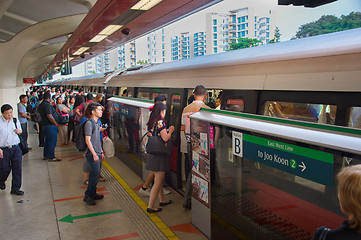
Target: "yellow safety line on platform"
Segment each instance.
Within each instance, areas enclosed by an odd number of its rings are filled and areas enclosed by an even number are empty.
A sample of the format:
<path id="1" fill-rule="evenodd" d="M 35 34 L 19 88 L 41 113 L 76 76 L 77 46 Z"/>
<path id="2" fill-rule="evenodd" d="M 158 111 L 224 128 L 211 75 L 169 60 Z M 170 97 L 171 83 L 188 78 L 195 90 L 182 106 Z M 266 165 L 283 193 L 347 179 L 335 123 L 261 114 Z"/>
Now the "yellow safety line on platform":
<path id="1" fill-rule="evenodd" d="M 149 217 L 156 225 L 166 236 L 168 239 L 175 240 L 179 240 L 179 239 L 169 228 L 156 214 L 152 213 L 146 213 L 147 205 L 122 178 L 118 175 L 112 167 L 105 161 L 101 162 L 123 187 L 126 191 L 141 208 Z"/>

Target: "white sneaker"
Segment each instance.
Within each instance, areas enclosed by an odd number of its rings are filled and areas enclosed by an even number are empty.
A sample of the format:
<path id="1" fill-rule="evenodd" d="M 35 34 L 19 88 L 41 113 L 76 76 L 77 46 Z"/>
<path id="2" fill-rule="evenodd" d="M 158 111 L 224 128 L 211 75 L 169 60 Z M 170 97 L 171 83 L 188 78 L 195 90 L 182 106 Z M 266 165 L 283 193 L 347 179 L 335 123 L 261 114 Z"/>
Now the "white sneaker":
<path id="1" fill-rule="evenodd" d="M 171 193 L 171 191 L 164 188 L 163 189 L 164 195 L 167 195 Z"/>
<path id="2" fill-rule="evenodd" d="M 145 197 L 149 197 L 150 195 L 150 190 L 149 189 L 145 190 L 144 191 L 141 187 L 139 190 L 139 194 Z"/>

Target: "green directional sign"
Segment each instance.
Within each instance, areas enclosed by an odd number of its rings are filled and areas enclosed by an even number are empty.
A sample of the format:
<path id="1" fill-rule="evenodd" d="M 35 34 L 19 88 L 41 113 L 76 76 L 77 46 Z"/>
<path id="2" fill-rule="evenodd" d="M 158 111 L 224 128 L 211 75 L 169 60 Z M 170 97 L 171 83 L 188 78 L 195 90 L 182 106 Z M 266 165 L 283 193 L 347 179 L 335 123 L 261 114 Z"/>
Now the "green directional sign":
<path id="1" fill-rule="evenodd" d="M 334 158 L 333 154 L 282 142 L 246 134 L 242 134 L 242 146 L 238 146 L 243 148 L 243 157 L 278 169 L 328 186 L 334 186 Z"/>
<path id="2" fill-rule="evenodd" d="M 60 221 L 69 223 L 73 223 L 73 220 L 85 218 L 94 217 L 104 215 L 116 213 L 122 212 L 123 211 L 119 209 L 117 210 L 107 211 L 105 212 L 95 213 L 84 215 L 77 216 L 73 216 L 70 214 L 63 218 L 58 221 Z"/>

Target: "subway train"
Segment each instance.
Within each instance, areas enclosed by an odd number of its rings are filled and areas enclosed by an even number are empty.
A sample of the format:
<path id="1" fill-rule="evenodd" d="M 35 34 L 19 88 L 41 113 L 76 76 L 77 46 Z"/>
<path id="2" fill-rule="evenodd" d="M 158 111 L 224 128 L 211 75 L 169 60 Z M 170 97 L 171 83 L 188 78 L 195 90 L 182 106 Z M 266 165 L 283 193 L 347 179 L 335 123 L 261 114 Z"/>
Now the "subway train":
<path id="1" fill-rule="evenodd" d="M 313 123 L 325 129 L 329 126 L 339 126 L 356 131 L 352 134 L 361 135 L 357 130 L 361 126 L 361 28 L 351 30 L 255 47 L 160 64 L 149 64 L 103 74 L 53 81 L 46 84 L 74 89 L 82 88 L 87 92 L 106 92 L 108 96 L 121 96 L 126 88 L 128 98 L 152 101 L 157 95 L 162 94 L 168 97 L 166 123 L 175 126 L 176 130 L 172 137 L 174 149 L 171 159 L 171 171 L 167 175 L 167 183 L 180 193 L 184 193 L 184 156 L 179 152 L 180 138 L 181 114 L 195 86 L 201 84 L 208 88 L 207 101 L 212 108 L 218 107 L 223 111 L 232 111 L 265 116 L 269 118 L 283 118 L 291 124 L 299 122 Z M 217 151 L 210 155 L 214 163 L 211 172 L 214 187 L 211 191 L 211 212 L 229 224 L 234 236 L 242 236 L 245 228 L 254 229 L 254 233 L 246 233 L 254 239 L 310 239 L 315 228 L 325 225 L 334 229 L 345 219 L 338 206 L 336 187 L 330 187 L 279 171 L 259 163 L 235 164 L 228 161 L 228 148 L 232 147 L 230 129 L 221 127 Z M 122 115 L 117 104 L 113 104 L 114 113 L 109 115 L 109 122 L 114 131 L 113 138 L 117 149 L 124 152 L 129 145 L 125 138 L 129 134 L 137 135 L 135 141 L 141 137 L 139 131 L 127 132 L 126 127 L 127 116 Z M 271 199 L 286 199 L 291 203 L 285 207 L 267 209 L 267 199 L 245 196 L 260 188 Z M 352 164 L 361 163 L 361 157 L 356 154 L 335 156 L 334 170 L 335 174 L 352 159 Z M 133 160 L 125 160 L 127 165 L 141 177 L 143 161 L 135 160 L 142 158 L 135 151 Z M 301 209 L 310 209 L 318 216 L 310 220 Z M 139 111 L 133 111 L 135 124 L 139 116 Z M 246 173 L 253 173 L 251 178 Z"/>

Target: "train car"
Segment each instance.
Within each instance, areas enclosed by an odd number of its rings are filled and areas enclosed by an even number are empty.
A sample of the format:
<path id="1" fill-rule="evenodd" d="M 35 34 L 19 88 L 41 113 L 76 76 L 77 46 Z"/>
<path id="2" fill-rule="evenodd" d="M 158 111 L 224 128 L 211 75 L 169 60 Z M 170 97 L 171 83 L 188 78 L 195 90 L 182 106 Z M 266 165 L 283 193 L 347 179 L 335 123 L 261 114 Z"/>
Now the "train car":
<path id="1" fill-rule="evenodd" d="M 151 101 L 159 94 L 166 94 L 168 110 L 166 121 L 177 129 L 171 138 L 176 149 L 171 158 L 171 170 L 166 182 L 182 194 L 184 188 L 183 155 L 179 152 L 180 136 L 180 119 L 182 110 L 187 104 L 187 100 L 195 86 L 201 84 L 208 89 L 208 102 L 210 106 L 217 107 L 215 103 L 219 100 L 221 110 L 241 112 L 266 116 L 270 118 L 283 118 L 291 125 L 306 122 L 321 126 L 329 126 L 334 125 L 357 129 L 361 127 L 361 28 L 347 31 L 249 48 L 173 62 L 143 66 L 111 73 L 111 77 L 103 76 L 85 77 L 52 83 L 73 87 L 102 89 L 106 81 L 107 94 L 119 96 L 127 89 L 127 96 Z M 231 175 L 231 170 L 260 172 L 267 177 L 247 179 L 253 189 L 261 188 L 270 195 L 282 196 L 298 203 L 304 207 L 315 208 L 321 219 L 334 218 L 340 221 L 344 218 L 338 206 L 335 187 L 330 187 L 295 176 L 291 176 L 258 163 L 243 168 L 231 164 L 227 159 L 228 149 L 223 147 L 210 159 L 217 164 L 217 171 L 211 170 L 213 182 L 225 181 L 230 174 L 233 180 L 227 183 L 230 189 L 237 189 L 237 183 L 244 181 L 244 174 Z M 313 229 L 319 222 L 309 225 L 300 211 L 280 216 L 271 211 L 262 212 L 269 217 L 284 220 L 283 235 L 277 235 L 277 239 L 310 239 Z M 119 107 L 110 115 L 112 126 L 119 135 L 113 137 L 117 146 L 124 148 L 128 143 L 121 138 L 130 134 L 140 135 L 139 130 L 126 133 L 125 129 L 131 120 L 136 126 L 140 117 L 138 109 L 133 109 L 131 117 L 121 113 Z M 218 206 L 223 206 L 222 201 L 227 202 L 228 206 L 237 206 L 239 199 L 229 191 L 223 192 L 219 190 L 221 198 L 212 198 L 214 209 L 211 203 L 211 211 L 222 217 Z M 335 174 L 352 159 L 352 164 L 360 163 L 360 155 L 344 156 L 334 163 Z M 229 128 L 221 129 L 219 140 L 222 146 L 230 146 Z M 141 176 L 141 161 L 126 162 L 135 171 Z M 266 206 L 265 199 L 255 198 L 248 203 L 255 206 Z M 240 226 L 231 221 L 237 221 L 237 217 L 226 221 L 241 232 Z M 276 227 L 264 220 L 255 224 L 270 224 L 265 232 Z M 286 234 L 288 228 L 297 228 L 296 233 Z M 292 225 L 290 219 L 304 219 Z M 260 213 L 265 207 L 256 208 Z"/>

